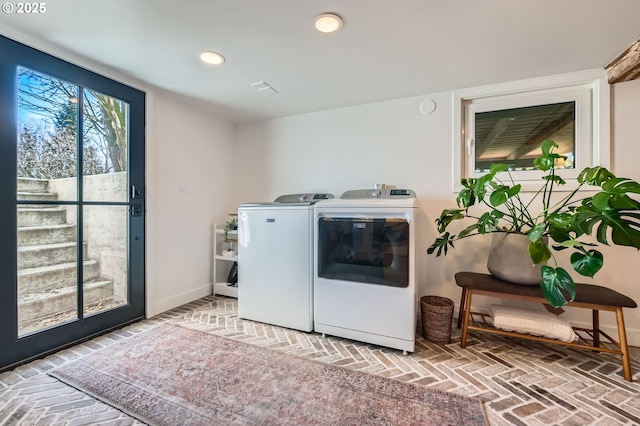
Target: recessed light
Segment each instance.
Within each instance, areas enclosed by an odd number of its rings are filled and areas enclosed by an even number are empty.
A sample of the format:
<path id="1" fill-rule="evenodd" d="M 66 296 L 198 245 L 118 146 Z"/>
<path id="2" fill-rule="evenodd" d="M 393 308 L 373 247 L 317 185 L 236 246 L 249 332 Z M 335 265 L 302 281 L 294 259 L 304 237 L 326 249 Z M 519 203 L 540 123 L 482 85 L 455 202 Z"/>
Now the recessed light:
<path id="1" fill-rule="evenodd" d="M 216 52 L 212 51 L 204 51 L 199 54 L 200 59 L 204 62 L 208 64 L 217 65 L 223 64 L 225 62 L 225 58 L 220 54 Z"/>
<path id="2" fill-rule="evenodd" d="M 341 17 L 336 14 L 332 13 L 326 13 L 317 16 L 314 20 L 314 25 L 317 30 L 324 33 L 331 33 L 339 31 L 342 28 L 343 24 Z"/>

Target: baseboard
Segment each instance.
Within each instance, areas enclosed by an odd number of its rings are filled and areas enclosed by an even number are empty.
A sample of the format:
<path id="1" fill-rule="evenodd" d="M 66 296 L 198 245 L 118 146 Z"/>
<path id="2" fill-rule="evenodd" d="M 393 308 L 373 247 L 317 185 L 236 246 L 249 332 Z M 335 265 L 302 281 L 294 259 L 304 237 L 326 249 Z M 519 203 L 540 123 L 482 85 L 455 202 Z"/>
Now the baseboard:
<path id="1" fill-rule="evenodd" d="M 212 294 L 212 284 L 209 283 L 193 289 L 188 290 L 154 302 L 153 307 L 152 316 L 157 315 L 174 308 L 191 302 L 198 299 Z"/>

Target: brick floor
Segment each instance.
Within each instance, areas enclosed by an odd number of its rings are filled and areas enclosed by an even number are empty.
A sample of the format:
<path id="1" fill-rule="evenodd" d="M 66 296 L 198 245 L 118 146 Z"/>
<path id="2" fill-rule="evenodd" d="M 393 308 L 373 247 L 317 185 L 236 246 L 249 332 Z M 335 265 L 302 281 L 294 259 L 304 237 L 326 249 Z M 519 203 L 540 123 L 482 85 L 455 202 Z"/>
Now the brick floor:
<path id="1" fill-rule="evenodd" d="M 415 352 L 404 357 L 400 351 L 334 337 L 296 331 L 240 319 L 237 315 L 237 301 L 232 298 L 209 296 L 150 319 L 145 320 L 41 359 L 0 374 L 0 425 L 139 425 L 144 424 L 117 410 L 48 376 L 47 371 L 124 339 L 135 339 L 136 334 L 165 321 L 205 332 L 216 334 L 308 358 L 469 396 L 475 396 L 484 400 L 491 425 L 640 425 L 640 348 L 632 348 L 632 367 L 635 383 L 624 381 L 621 372 L 620 357 L 511 338 L 471 333 L 466 350 L 459 347 L 459 331 L 454 328 L 452 344 L 436 345 L 424 340 L 418 330 Z"/>

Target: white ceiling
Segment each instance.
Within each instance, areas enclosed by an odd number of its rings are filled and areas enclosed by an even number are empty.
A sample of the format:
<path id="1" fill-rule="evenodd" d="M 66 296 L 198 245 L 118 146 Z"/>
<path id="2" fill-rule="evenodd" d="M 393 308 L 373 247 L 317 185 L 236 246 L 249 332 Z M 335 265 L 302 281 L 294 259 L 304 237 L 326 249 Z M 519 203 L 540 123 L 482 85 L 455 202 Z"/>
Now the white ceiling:
<path id="1" fill-rule="evenodd" d="M 41 40 L 156 86 L 210 102 L 217 113 L 236 123 L 445 91 L 494 83 L 603 67 L 640 37 L 640 0 L 218 0 L 58 0 L 46 2 L 46 12 L 40 15 L 0 14 L 0 33 L 23 42 Z M 344 27 L 340 33 L 325 36 L 312 28 L 312 17 L 325 12 L 335 12 L 343 17 Z M 206 49 L 218 51 L 226 57 L 226 63 L 216 68 L 199 62 L 197 53 Z M 250 84 L 263 79 L 280 93 L 257 92 Z"/>

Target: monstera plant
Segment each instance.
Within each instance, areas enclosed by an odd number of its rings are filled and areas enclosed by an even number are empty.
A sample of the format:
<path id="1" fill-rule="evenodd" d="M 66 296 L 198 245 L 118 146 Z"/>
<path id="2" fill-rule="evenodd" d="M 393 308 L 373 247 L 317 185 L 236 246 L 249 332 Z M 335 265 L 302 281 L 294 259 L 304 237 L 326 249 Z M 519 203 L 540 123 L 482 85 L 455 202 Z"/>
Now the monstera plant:
<path id="1" fill-rule="evenodd" d="M 604 167 L 584 168 L 577 177 L 578 187 L 558 198 L 553 192 L 566 182 L 555 173 L 556 162 L 565 157 L 554 152 L 559 147 L 553 140 L 545 140 L 541 145 L 542 155 L 534 161 L 534 168 L 544 172 L 540 189 L 531 196 L 521 198 L 521 185 L 514 182 L 509 172 L 511 166 L 507 164 L 492 164 L 488 173 L 478 178 L 461 179 L 462 188 L 456 199 L 458 208 L 445 209 L 435 221 L 440 234 L 427 250 L 427 254 L 446 255 L 456 241 L 477 235 L 499 232 L 506 232 L 524 234 L 529 238 L 528 251 L 532 264 L 546 264 L 541 268 L 540 285 L 545 297 L 553 307 L 561 307 L 575 298 L 575 284 L 569 273 L 558 264 L 552 251 L 573 250 L 570 260 L 574 270 L 583 276 L 592 277 L 603 267 L 604 257 L 596 248 L 599 244 L 627 246 L 640 249 L 640 203 L 634 199 L 640 192 L 640 184 L 630 179 L 616 176 Z M 456 233 L 449 232 L 449 226 L 460 220 L 470 220 L 471 224 Z M 472 213 L 470 208 L 476 205 L 485 205 L 485 210 L 479 216 Z"/>

